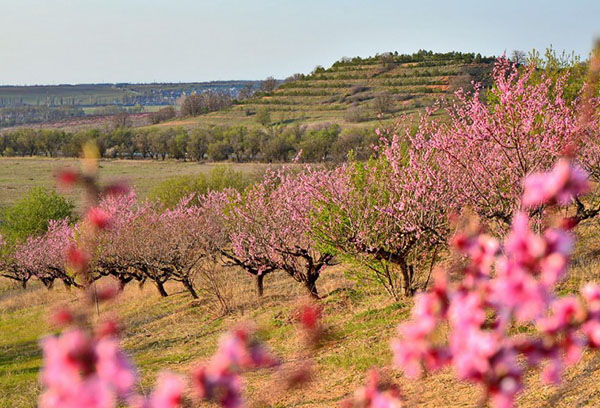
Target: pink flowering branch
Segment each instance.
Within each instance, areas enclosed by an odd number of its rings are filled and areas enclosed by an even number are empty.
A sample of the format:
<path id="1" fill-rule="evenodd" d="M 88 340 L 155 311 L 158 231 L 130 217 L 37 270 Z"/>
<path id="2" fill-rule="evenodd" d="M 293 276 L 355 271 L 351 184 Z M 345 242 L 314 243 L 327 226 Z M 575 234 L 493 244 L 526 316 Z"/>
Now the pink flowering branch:
<path id="1" fill-rule="evenodd" d="M 598 348 L 600 321 L 599 306 L 600 286 L 590 283 L 582 290 L 581 297 L 585 302 L 574 296 L 557 296 L 555 288 L 566 276 L 574 241 L 572 234 L 563 227 L 548 228 L 539 235 L 530 229 L 529 218 L 525 212 L 519 212 L 513 219 L 511 230 L 502 243 L 490 236 L 483 234 L 468 235 L 458 234 L 453 241 L 454 247 L 468 258 L 469 263 L 462 271 L 462 279 L 454 284 L 449 283 L 443 275 L 437 276 L 433 289 L 417 296 L 410 321 L 399 325 L 399 338 L 393 341 L 394 361 L 409 377 L 417 377 L 424 371 L 434 371 L 451 364 L 459 378 L 480 384 L 495 407 L 512 407 L 517 394 L 523 389 L 523 376 L 527 368 L 545 364 L 542 379 L 547 382 L 558 383 L 564 367 L 577 361 L 584 347 Z M 524 181 L 524 209 L 537 205 L 566 204 L 588 189 L 586 176 L 582 169 L 568 162 L 558 163 L 550 172 L 534 174 Z M 527 335 L 512 334 L 510 329 L 515 323 L 531 325 L 532 333 Z M 446 343 L 432 342 L 434 338 L 444 324 L 449 326 Z"/>

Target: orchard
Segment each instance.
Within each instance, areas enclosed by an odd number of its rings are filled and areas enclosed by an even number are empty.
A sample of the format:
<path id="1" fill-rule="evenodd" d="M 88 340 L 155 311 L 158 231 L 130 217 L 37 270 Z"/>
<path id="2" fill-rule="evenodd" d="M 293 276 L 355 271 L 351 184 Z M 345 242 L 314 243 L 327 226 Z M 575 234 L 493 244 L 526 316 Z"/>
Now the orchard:
<path id="1" fill-rule="evenodd" d="M 82 408 L 123 406 L 161 408 L 189 407 L 207 400 L 224 407 L 246 407 L 242 377 L 251 370 L 281 371 L 282 361 L 258 339 L 252 326 L 238 326 L 223 337 L 214 355 L 185 376 L 162 371 L 152 390 L 141 390 L 135 365 L 120 346 L 116 321 L 97 326 L 90 318 L 94 303 L 109 302 L 130 283 L 154 285 L 162 297 L 170 296 L 165 283 L 174 281 L 194 299 L 217 298 L 223 314 L 230 312 L 227 296 L 218 277 L 224 267 L 255 279 L 257 302 L 270 290 L 269 276 L 282 273 L 312 300 L 298 312 L 298 329 L 306 341 L 302 350 L 311 350 L 326 333 L 321 326 L 319 279 L 338 265 L 351 266 L 353 280 L 373 283 L 394 302 L 414 302 L 410 319 L 399 324 L 397 338 L 392 339 L 393 366 L 412 379 L 450 366 L 458 378 L 481 386 L 483 402 L 498 408 L 512 407 L 520 393 L 526 393 L 525 372 L 540 368 L 542 382 L 560 384 L 564 370 L 579 360 L 583 350 L 600 348 L 600 285 L 589 282 L 577 293 L 559 293 L 556 287 L 567 279 L 579 224 L 596 222 L 600 211 L 600 119 L 597 89 L 600 62 L 598 54 L 591 59 L 589 79 L 574 100 L 563 95 L 568 73 L 556 79 L 537 72 L 534 66 L 519 67 L 502 58 L 497 61 L 490 90 L 476 84 L 474 93 L 458 92 L 453 103 L 429 110 L 416 129 L 379 129 L 379 142 L 368 161 L 349 160 L 338 166 L 296 165 L 267 170 L 262 180 L 241 191 L 230 189 L 189 196 L 168 208 L 156 202 L 140 199 L 120 185 L 100 186 L 94 147 L 86 147 L 83 170 L 63 172 L 58 180 L 65 186 L 81 185 L 86 190 L 87 210 L 81 220 L 64 219 L 51 221 L 45 230 L 21 240 L 1 239 L 0 275 L 25 287 L 36 279 L 51 290 L 59 281 L 71 290 L 83 292 L 82 308 L 61 310 L 57 315 L 62 332 L 43 339 L 42 393 L 38 404 L 43 408 L 74 407 Z M 366 385 L 342 403 L 343 407 L 403 407 L 401 387 L 382 381 L 378 370 L 370 371 Z M 319 375 L 308 371 L 282 374 L 282 383 L 303 387 L 303 379 Z M 456 260 L 449 274 L 440 261 Z M 441 109 L 446 116 L 433 115 Z"/>

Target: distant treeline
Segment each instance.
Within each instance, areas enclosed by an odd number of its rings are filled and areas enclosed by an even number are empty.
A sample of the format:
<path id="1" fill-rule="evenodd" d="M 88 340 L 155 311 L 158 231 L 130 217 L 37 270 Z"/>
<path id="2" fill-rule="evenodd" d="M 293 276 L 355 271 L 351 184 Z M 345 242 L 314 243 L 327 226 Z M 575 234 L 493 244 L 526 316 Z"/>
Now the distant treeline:
<path id="1" fill-rule="evenodd" d="M 188 130 L 181 128 L 147 129 L 136 129 L 121 127 L 111 131 L 95 129 L 70 133 L 61 130 L 39 129 L 21 129 L 0 135 L 0 156 L 25 156 L 78 157 L 85 143 L 91 140 L 97 142 L 102 158 L 147 159 L 163 160 L 170 159 L 197 161 L 247 161 L 284 162 L 292 160 L 302 151 L 301 160 L 311 162 L 344 160 L 351 150 L 356 159 L 367 159 L 371 153 L 371 146 L 377 142 L 377 136 L 373 129 L 343 129 L 338 125 L 327 125 L 310 128 L 296 124 L 287 127 L 277 126 L 254 129 L 238 126 Z"/>
<path id="2" fill-rule="evenodd" d="M 384 64 L 391 63 L 421 63 L 447 61 L 449 63 L 490 63 L 495 61 L 497 57 L 489 57 L 483 56 L 479 53 L 466 53 L 453 51 L 444 53 L 439 53 L 428 50 L 420 50 L 412 54 L 400 54 L 397 52 L 388 52 L 365 58 L 357 57 L 351 58 L 345 57 L 336 62 L 331 66 L 334 68 L 344 66 L 362 65 L 382 63 Z M 426 64 L 419 66 L 428 66 Z"/>
<path id="3" fill-rule="evenodd" d="M 70 106 L 52 107 L 44 106 L 22 106 L 18 107 L 8 107 L 0 108 L 0 127 L 5 127 L 16 126 L 31 123 L 38 123 L 61 120 L 77 117 L 83 117 L 85 114 L 82 108 Z"/>

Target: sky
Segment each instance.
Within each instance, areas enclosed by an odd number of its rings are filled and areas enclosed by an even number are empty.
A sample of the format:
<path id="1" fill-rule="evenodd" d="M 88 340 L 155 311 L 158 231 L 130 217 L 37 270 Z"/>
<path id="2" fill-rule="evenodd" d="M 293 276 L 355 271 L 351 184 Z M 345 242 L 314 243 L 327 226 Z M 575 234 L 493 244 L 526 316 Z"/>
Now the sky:
<path id="1" fill-rule="evenodd" d="M 0 0 L 0 84 L 35 84 L 141 82 L 182 82 L 239 79 L 263 79 L 268 76 L 284 78 L 296 72 L 309 73 L 317 64 L 327 67 L 342 57 L 368 56 L 389 51 L 409 53 L 422 49 L 444 52 L 452 50 L 497 55 L 514 50 L 543 50 L 552 45 L 555 49 L 573 51 L 586 58 L 595 38 L 600 37 L 600 0 L 409 0 L 132 0 Z"/>

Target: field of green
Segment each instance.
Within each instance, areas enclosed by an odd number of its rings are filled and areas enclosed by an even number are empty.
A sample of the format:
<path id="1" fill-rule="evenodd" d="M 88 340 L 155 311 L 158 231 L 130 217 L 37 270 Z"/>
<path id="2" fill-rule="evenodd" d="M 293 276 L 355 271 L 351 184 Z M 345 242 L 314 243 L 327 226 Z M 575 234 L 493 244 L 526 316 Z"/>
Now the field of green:
<path id="1" fill-rule="evenodd" d="M 201 164 L 194 162 L 127 160 L 103 160 L 100 162 L 101 178 L 102 182 L 118 181 L 122 180 L 129 183 L 141 197 L 146 196 L 150 189 L 165 180 L 176 176 L 209 173 L 217 164 L 211 163 Z M 33 157 L 34 158 L 0 158 L 0 207 L 11 204 L 27 193 L 32 187 L 55 187 L 54 176 L 57 170 L 67 167 L 79 167 L 79 160 L 62 158 L 57 159 Z M 243 163 L 237 164 L 229 164 L 235 170 L 248 173 L 253 173 L 265 168 L 264 164 Z M 80 197 L 80 192 L 76 190 L 66 195 L 77 201 Z"/>

